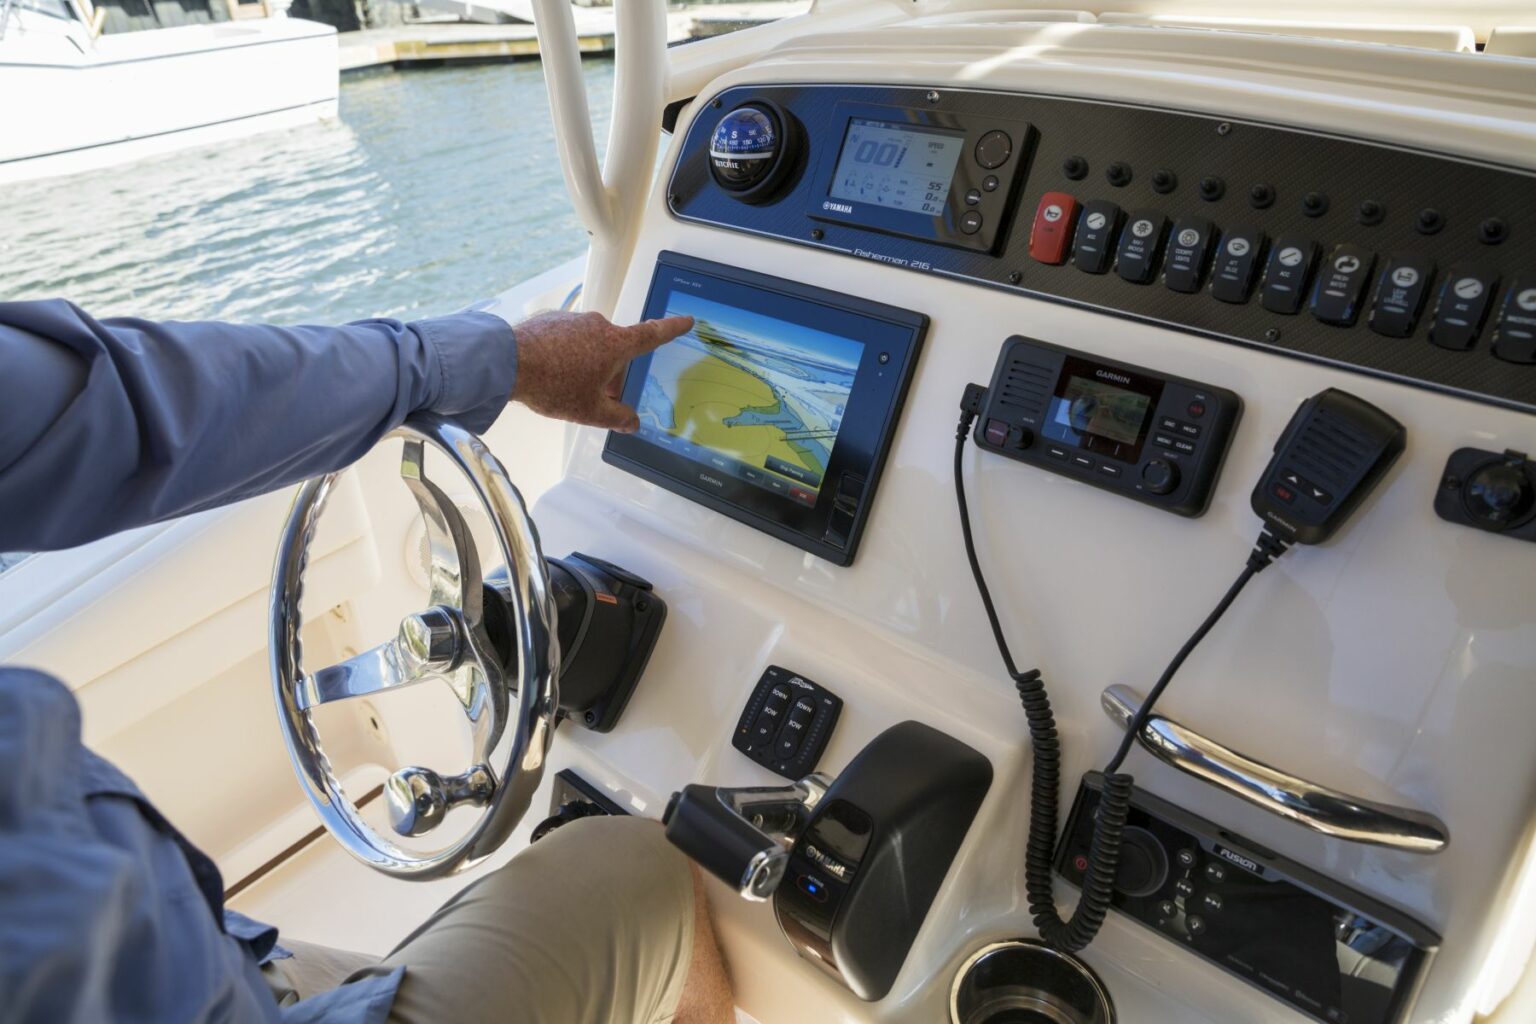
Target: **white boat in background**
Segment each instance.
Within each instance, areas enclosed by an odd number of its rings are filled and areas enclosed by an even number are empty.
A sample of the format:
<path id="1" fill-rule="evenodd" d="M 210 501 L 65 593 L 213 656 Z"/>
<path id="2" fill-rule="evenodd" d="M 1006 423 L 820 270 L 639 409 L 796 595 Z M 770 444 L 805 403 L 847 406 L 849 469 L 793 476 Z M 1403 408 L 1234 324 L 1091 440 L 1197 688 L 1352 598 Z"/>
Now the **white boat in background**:
<path id="1" fill-rule="evenodd" d="M 160 153 L 335 117 L 339 84 L 336 32 L 331 26 L 285 16 L 287 3 L 230 5 L 232 20 L 102 34 L 103 12 L 87 0 L 0 0 L 0 147 L 0 184 L 111 166 Z M 243 16 L 249 9 L 264 16 Z"/>

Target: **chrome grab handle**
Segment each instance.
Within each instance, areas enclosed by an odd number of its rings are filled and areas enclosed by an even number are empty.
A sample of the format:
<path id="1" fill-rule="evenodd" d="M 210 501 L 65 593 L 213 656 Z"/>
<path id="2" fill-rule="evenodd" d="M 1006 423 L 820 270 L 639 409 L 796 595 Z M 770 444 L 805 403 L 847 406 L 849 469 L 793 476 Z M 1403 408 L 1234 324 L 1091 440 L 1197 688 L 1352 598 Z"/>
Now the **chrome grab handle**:
<path id="1" fill-rule="evenodd" d="M 1450 842 L 1447 828 L 1437 817 L 1422 811 L 1365 800 L 1300 778 L 1232 750 L 1159 714 L 1149 715 L 1137 741 L 1154 756 L 1172 766 L 1205 781 L 1257 807 L 1328 836 L 1420 854 L 1438 853 Z M 1122 729 L 1128 729 L 1144 698 L 1126 686 L 1106 687 L 1100 699 L 1105 713 Z"/>

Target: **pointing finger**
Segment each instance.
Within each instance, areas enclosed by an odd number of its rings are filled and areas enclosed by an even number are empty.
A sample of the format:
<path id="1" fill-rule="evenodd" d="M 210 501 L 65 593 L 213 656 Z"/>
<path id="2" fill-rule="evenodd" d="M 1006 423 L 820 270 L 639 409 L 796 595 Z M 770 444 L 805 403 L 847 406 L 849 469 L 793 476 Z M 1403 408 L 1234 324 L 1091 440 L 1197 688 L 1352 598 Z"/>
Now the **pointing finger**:
<path id="1" fill-rule="evenodd" d="M 694 318 L 690 316 L 672 316 L 653 320 L 645 321 L 627 329 L 634 354 L 639 355 L 653 350 L 661 345 L 686 333 L 694 327 Z"/>
<path id="2" fill-rule="evenodd" d="M 632 433 L 639 429 L 639 419 L 637 413 L 630 407 L 618 401 L 604 400 L 593 412 L 593 425 L 606 428 L 623 433 Z"/>

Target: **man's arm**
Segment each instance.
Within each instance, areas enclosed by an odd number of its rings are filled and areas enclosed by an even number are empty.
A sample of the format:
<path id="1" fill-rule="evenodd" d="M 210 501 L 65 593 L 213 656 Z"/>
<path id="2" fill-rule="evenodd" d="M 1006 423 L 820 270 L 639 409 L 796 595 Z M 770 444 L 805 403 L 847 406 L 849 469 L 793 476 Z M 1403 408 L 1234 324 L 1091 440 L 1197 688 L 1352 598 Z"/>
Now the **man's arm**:
<path id="1" fill-rule="evenodd" d="M 359 457 L 414 411 L 430 410 L 454 417 L 476 432 L 486 430 L 512 395 L 548 415 L 623 429 L 632 426 L 634 414 L 616 401 L 612 383 L 629 359 L 688 329 L 685 317 L 618 329 L 596 314 L 551 314 L 530 321 L 517 332 L 492 314 L 470 313 L 412 323 L 376 319 L 337 327 L 242 326 L 218 323 L 156 323 L 133 319 L 96 320 L 67 302 L 0 303 L 0 550 L 47 550 L 73 546 L 114 532 L 238 500 L 343 467 Z"/>

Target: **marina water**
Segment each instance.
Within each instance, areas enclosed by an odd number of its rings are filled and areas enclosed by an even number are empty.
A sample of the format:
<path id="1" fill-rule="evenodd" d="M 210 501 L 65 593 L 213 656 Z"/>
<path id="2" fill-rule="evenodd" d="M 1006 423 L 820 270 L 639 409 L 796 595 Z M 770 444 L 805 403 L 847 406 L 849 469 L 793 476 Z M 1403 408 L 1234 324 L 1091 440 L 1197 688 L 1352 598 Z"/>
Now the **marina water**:
<path id="1" fill-rule="evenodd" d="M 542 70 L 537 61 L 387 73 L 343 80 L 338 121 L 191 150 L 87 174 L 0 187 L 0 300 L 66 297 L 99 316 L 280 322 L 336 322 L 373 316 L 409 318 L 446 313 L 487 297 L 583 252 L 587 239 L 567 199 L 555 149 Z M 585 62 L 600 153 L 609 123 L 613 69 L 611 59 Z"/>

